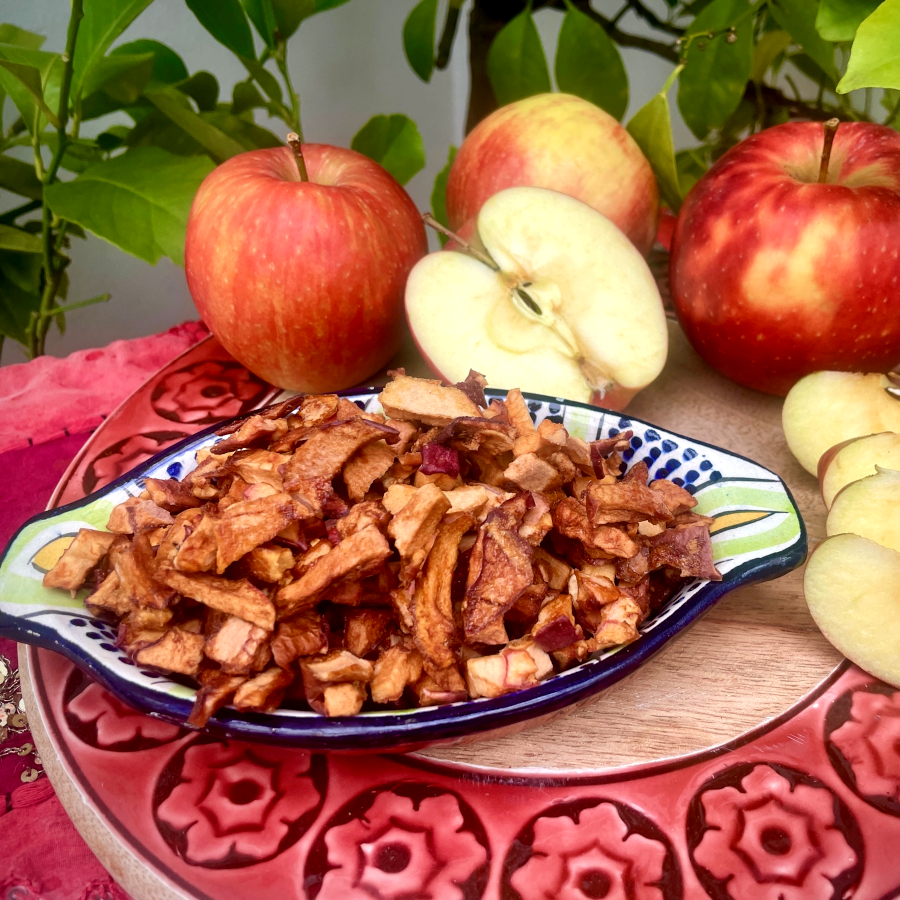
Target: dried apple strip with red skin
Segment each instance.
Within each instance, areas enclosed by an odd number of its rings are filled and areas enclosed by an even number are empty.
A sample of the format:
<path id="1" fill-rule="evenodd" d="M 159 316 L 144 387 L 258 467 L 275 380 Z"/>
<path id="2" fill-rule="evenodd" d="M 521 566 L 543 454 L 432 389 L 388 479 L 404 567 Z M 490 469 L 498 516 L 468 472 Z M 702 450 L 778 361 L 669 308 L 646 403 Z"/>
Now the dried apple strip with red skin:
<path id="1" fill-rule="evenodd" d="M 276 667 L 268 669 L 252 678 L 243 682 L 237 689 L 234 695 L 233 704 L 236 709 L 244 711 L 272 712 L 276 710 L 281 702 L 287 689 L 293 681 L 293 673 Z"/>
<path id="2" fill-rule="evenodd" d="M 326 620 L 321 614 L 310 611 L 279 622 L 271 646 L 274 660 L 278 666 L 288 669 L 294 660 L 327 652 L 329 648 L 329 630 Z"/>
<path id="3" fill-rule="evenodd" d="M 285 490 L 293 494 L 298 494 L 309 503 L 315 513 L 321 512 L 323 496 L 323 484 L 328 486 L 352 455 L 365 445 L 398 434 L 395 430 L 384 425 L 361 417 L 324 425 L 301 446 L 297 450 L 285 465 L 283 474 Z"/>
<path id="4" fill-rule="evenodd" d="M 392 519 L 387 528 L 388 535 L 393 538 L 395 546 L 401 557 L 401 581 L 409 584 L 419 571 L 429 552 L 436 536 L 438 524 L 450 507 L 450 502 L 435 484 L 426 484 L 416 489 L 412 497 Z"/>
<path id="5" fill-rule="evenodd" d="M 187 723 L 193 727 L 200 728 L 204 727 L 215 712 L 225 705 L 241 684 L 247 680 L 246 676 L 232 676 L 215 669 L 205 670 L 201 669 L 197 677 L 201 686 L 197 693 L 193 707 Z"/>
<path id="6" fill-rule="evenodd" d="M 385 537 L 373 524 L 343 540 L 314 563 L 298 580 L 280 589 L 276 597 L 281 618 L 289 616 L 306 606 L 310 606 L 317 602 L 319 595 L 337 579 L 368 574 L 390 556 L 391 549 Z"/>
<path id="7" fill-rule="evenodd" d="M 393 619 L 393 612 L 388 609 L 360 609 L 352 612 L 345 617 L 343 639 L 344 648 L 351 653 L 361 658 L 368 656 L 380 644 L 387 634 Z"/>
<path id="8" fill-rule="evenodd" d="M 419 650 L 435 668 L 440 669 L 455 665 L 456 661 L 454 646 L 458 641 L 451 597 L 452 581 L 459 553 L 459 543 L 464 534 L 475 526 L 474 518 L 464 513 L 446 517 L 439 527 L 437 537 L 426 562 L 423 577 L 418 579 L 411 607 L 414 640 Z"/>
<path id="9" fill-rule="evenodd" d="M 214 634 L 205 639 L 204 653 L 208 658 L 218 663 L 223 671 L 229 674 L 246 674 L 251 672 L 260 650 L 268 639 L 270 632 L 231 614 Z"/>
<path id="10" fill-rule="evenodd" d="M 614 484 L 603 484 L 596 482 L 589 485 L 586 492 L 586 507 L 589 521 L 595 527 L 603 525 L 623 523 L 635 523 L 649 519 L 656 521 L 666 521 L 673 518 L 661 491 L 652 491 L 646 484 L 621 481 Z"/>
<path id="11" fill-rule="evenodd" d="M 267 419 L 260 415 L 253 415 L 242 423 L 236 432 L 222 440 L 212 448 L 214 453 L 220 455 L 224 453 L 249 447 L 263 440 L 268 444 L 272 441 L 283 436 L 288 430 L 287 423 L 281 419 Z"/>
<path id="12" fill-rule="evenodd" d="M 146 535 L 138 535 L 131 541 L 124 537 L 117 538 L 110 547 L 109 561 L 120 580 L 120 588 L 135 606 L 162 609 L 167 607 L 174 596 L 174 590 L 157 580 L 158 571 L 154 552 Z"/>
<path id="13" fill-rule="evenodd" d="M 665 532 L 647 539 L 650 547 L 650 568 L 655 569 L 667 566 L 678 569 L 683 578 L 698 577 L 720 582 L 722 576 L 715 567 L 709 529 L 707 525 L 699 523 L 668 528 Z"/>
<path id="14" fill-rule="evenodd" d="M 59 588 L 73 591 L 79 589 L 84 583 L 88 575 L 106 555 L 116 539 L 116 535 L 109 532 L 101 532 L 89 529 L 81 529 L 53 567 L 44 575 L 43 582 L 44 587 Z"/>
<path id="15" fill-rule="evenodd" d="M 204 502 L 195 496 L 187 483 L 173 479 L 165 479 L 144 478 L 145 488 L 150 495 L 150 499 L 163 508 L 167 508 L 171 511 L 187 508 L 199 507 Z"/>
<path id="16" fill-rule="evenodd" d="M 136 651 L 133 655 L 134 661 L 140 665 L 147 666 L 191 676 L 197 674 L 203 658 L 204 639 L 201 635 L 193 634 L 178 628 L 174 628 L 164 632 L 160 639 Z"/>

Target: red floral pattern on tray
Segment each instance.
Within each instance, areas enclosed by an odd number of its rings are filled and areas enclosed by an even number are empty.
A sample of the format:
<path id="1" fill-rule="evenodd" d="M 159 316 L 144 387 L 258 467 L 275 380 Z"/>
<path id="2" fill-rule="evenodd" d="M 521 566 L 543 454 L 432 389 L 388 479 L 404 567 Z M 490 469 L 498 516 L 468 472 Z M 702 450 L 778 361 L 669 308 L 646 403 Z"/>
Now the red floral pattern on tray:
<path id="1" fill-rule="evenodd" d="M 196 736 L 127 709 L 55 654 L 28 649 L 39 709 L 56 754 L 121 849 L 182 894 L 202 900 L 355 900 L 532 900 L 729 898 L 733 900 L 817 900 L 821 898 L 888 900 L 900 893 L 900 766 L 898 693 L 847 664 L 784 716 L 720 748 L 667 762 L 594 773 L 507 773 L 440 764 L 413 756 L 329 756 Z M 211 338 L 175 361 L 106 422 L 70 469 L 55 497 L 57 503 L 78 499 L 87 483 L 101 484 L 186 432 L 271 400 L 277 392 L 243 372 Z"/>

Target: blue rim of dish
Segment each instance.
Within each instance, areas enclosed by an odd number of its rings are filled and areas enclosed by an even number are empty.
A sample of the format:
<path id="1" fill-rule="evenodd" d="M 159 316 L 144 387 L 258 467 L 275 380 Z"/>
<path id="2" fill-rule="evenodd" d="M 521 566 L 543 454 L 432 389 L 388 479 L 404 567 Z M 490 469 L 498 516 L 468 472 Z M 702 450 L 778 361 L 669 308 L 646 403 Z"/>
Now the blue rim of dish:
<path id="1" fill-rule="evenodd" d="M 590 698 L 629 676 L 732 590 L 782 576 L 801 566 L 807 555 L 806 526 L 789 488 L 777 474 L 742 455 L 658 426 L 630 415 L 575 401 L 528 392 L 525 399 L 617 417 L 755 466 L 780 484 L 800 527 L 795 542 L 779 551 L 757 557 L 727 572 L 720 582 L 707 581 L 681 608 L 638 640 L 622 648 L 603 661 L 590 661 L 551 677 L 536 686 L 491 699 L 480 699 L 410 711 L 379 711 L 378 715 L 327 718 L 312 714 L 302 717 L 243 712 L 224 706 L 201 730 L 214 735 L 314 750 L 355 751 L 395 751 L 476 736 L 553 714 Z M 173 696 L 121 679 L 55 629 L 32 618 L 15 617 L 0 610 L 0 636 L 60 653 L 126 704 L 139 711 L 187 728 L 186 722 L 193 705 L 192 700 Z M 257 409 L 210 426 L 170 446 L 96 492 L 64 506 L 42 512 L 19 527 L 0 556 L 1 569 L 21 533 L 32 524 L 56 518 L 90 504 L 102 496 L 135 481 L 189 444 L 201 441 L 225 427 L 262 411 Z M 381 390 L 374 387 L 337 391 L 342 397 L 363 397 Z M 505 391 L 490 388 L 485 396 L 503 398 Z"/>

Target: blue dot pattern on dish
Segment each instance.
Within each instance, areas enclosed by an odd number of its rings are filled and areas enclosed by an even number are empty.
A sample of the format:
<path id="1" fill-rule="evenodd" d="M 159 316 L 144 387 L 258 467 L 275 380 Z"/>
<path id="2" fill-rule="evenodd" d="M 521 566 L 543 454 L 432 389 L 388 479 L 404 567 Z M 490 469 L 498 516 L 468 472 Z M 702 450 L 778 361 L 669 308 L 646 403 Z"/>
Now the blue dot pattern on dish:
<path id="1" fill-rule="evenodd" d="M 694 448 L 689 447 L 683 452 L 682 457 L 685 462 L 691 461 L 697 457 L 698 453 Z"/>
<path id="2" fill-rule="evenodd" d="M 709 471 L 713 465 L 711 461 L 707 460 L 702 460 L 699 465 L 699 469 L 702 471 Z"/>
<path id="3" fill-rule="evenodd" d="M 166 471 L 170 478 L 177 478 L 180 476 L 182 469 L 182 463 L 177 461 L 172 463 L 167 467 Z"/>

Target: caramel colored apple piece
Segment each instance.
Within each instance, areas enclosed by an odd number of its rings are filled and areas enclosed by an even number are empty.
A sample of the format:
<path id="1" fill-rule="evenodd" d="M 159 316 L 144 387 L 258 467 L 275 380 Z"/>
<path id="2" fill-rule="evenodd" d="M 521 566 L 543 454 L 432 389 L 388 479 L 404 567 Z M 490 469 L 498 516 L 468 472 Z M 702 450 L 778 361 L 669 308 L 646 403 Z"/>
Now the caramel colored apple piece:
<path id="1" fill-rule="evenodd" d="M 892 384 L 884 375 L 824 371 L 811 374 L 800 380 L 790 391 L 785 400 L 782 416 L 783 429 L 788 446 L 801 465 L 811 474 L 816 475 L 818 462 L 822 455 L 833 446 L 850 439 L 887 431 L 900 431 L 900 400 L 895 399 L 883 390 Z"/>
<path id="2" fill-rule="evenodd" d="M 811 556 L 804 577 L 804 592 L 811 615 L 827 639 L 850 660 L 872 675 L 900 688 L 900 553 L 854 534 L 839 534 L 824 541 Z"/>
<path id="3" fill-rule="evenodd" d="M 820 488 L 825 506 L 830 509 L 834 499 L 841 489 L 858 480 L 874 474 L 877 466 L 890 469 L 900 469 L 900 433 L 884 432 L 853 439 L 838 445 L 825 452 L 818 465 Z"/>
<path id="4" fill-rule="evenodd" d="M 900 552 L 900 471 L 878 468 L 876 474 L 858 480 L 848 485 L 835 497 L 826 521 L 826 532 L 828 536 L 849 533 L 858 535 Z"/>

